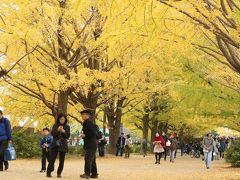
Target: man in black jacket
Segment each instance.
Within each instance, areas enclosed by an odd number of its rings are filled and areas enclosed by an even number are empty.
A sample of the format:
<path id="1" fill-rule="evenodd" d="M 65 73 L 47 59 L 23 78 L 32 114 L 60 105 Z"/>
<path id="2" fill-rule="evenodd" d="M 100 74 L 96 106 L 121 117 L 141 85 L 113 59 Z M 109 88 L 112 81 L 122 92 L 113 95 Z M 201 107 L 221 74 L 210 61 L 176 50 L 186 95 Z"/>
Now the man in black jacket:
<path id="1" fill-rule="evenodd" d="M 121 135 L 118 139 L 116 146 L 117 149 L 116 153 L 116 155 L 117 157 L 120 151 L 120 156 L 124 156 L 123 155 L 125 143 L 125 139 L 126 140 L 124 136 L 124 133 L 121 133 Z"/>
<path id="2" fill-rule="evenodd" d="M 84 109 L 86 110 L 81 111 L 81 115 L 84 122 L 83 123 L 82 135 L 81 133 L 80 137 L 82 137 L 84 141 L 85 159 L 85 166 L 84 171 L 85 173 L 79 177 L 87 179 L 92 178 L 98 178 L 97 168 L 96 161 L 96 148 L 97 150 L 96 125 L 91 121 L 91 117 L 93 114 L 93 110 L 89 109 Z"/>

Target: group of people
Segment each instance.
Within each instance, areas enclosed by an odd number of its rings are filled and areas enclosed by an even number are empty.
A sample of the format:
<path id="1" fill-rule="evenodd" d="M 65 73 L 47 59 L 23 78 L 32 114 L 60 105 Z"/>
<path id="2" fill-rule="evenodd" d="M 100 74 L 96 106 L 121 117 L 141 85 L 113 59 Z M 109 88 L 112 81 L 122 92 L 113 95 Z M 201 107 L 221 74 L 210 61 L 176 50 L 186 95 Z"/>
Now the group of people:
<path id="1" fill-rule="evenodd" d="M 164 159 L 165 161 L 168 154 L 170 155 L 170 162 L 173 163 L 176 157 L 176 152 L 178 147 L 178 143 L 175 132 L 174 134 L 173 132 L 168 138 L 165 133 L 164 131 L 162 134 L 162 136 L 158 133 L 157 132 L 153 140 L 154 150 L 153 150 L 155 154 L 155 164 L 160 164 L 161 159 L 164 154 Z"/>
<path id="2" fill-rule="evenodd" d="M 46 172 L 46 177 L 52 177 L 52 173 L 54 170 L 54 165 L 58 155 L 59 155 L 59 163 L 57 171 L 57 177 L 61 179 L 64 166 L 65 156 L 68 151 L 68 140 L 70 136 L 70 127 L 66 115 L 60 114 L 57 119 L 51 130 L 47 128 L 43 128 L 43 137 L 40 142 L 40 146 L 42 151 L 42 166 L 40 172 L 42 173 Z M 100 157 L 105 155 L 105 151 L 104 150 L 107 143 L 106 139 L 100 131 L 97 125 L 92 121 L 93 111 L 90 109 L 86 109 L 80 112 L 83 120 L 83 127 L 80 136 L 84 142 L 85 157 L 84 174 L 80 175 L 81 178 L 89 179 L 90 178 L 98 178 L 98 174 L 96 160 L 96 151 L 98 147 Z M 230 139 L 213 137 L 211 133 L 208 133 L 204 138 L 201 145 L 192 146 L 192 148 L 201 148 L 204 155 L 204 161 L 207 169 L 211 168 L 211 163 L 213 159 L 224 158 L 224 152 L 227 147 L 231 143 Z M 169 137 L 163 132 L 162 135 L 156 133 L 152 141 L 153 147 L 153 151 L 155 155 L 155 164 L 160 164 L 162 156 L 166 160 L 167 155 L 170 155 L 170 162 L 173 163 L 176 157 L 176 153 L 178 148 L 181 143 L 178 142 L 176 134 L 172 133 Z M 4 160 L 4 151 L 12 141 L 12 131 L 10 122 L 7 118 L 3 117 L 3 113 L 0 109 L 0 171 L 7 170 L 9 166 L 8 162 Z M 120 155 L 122 157 L 125 152 L 125 158 L 129 158 L 133 143 L 130 135 L 129 134 L 125 136 L 123 132 L 118 139 L 116 146 L 116 156 Z M 147 140 L 143 138 L 142 143 L 142 152 L 144 157 L 146 156 L 148 147 Z M 48 160 L 48 166 L 46 165 Z"/>
<path id="3" fill-rule="evenodd" d="M 68 124 L 68 120 L 65 114 L 60 114 L 57 119 L 56 122 L 53 126 L 51 131 L 47 128 L 43 128 L 43 133 L 44 137 L 40 140 L 40 146 L 42 150 L 42 167 L 40 172 L 46 172 L 46 177 L 52 177 L 52 173 L 54 170 L 54 165 L 58 155 L 59 155 L 59 163 L 57 171 L 57 177 L 60 178 L 62 177 L 62 173 L 64 166 L 65 156 L 68 151 L 68 140 L 70 136 L 70 127 Z M 85 160 L 84 170 L 84 174 L 80 175 L 81 178 L 89 179 L 90 178 L 98 178 L 98 174 L 96 161 L 96 157 L 97 143 L 99 135 L 98 128 L 91 120 L 93 113 L 91 109 L 86 109 L 81 112 L 81 114 L 83 121 L 83 127 L 80 136 L 84 140 Z M 46 168 L 46 163 L 48 159 L 49 164 Z"/>
<path id="4" fill-rule="evenodd" d="M 117 150 L 116 151 L 116 156 L 121 155 L 119 156 L 123 156 L 124 151 L 125 153 L 125 158 L 130 158 L 130 154 L 133 143 L 131 138 L 130 134 L 129 134 L 125 136 L 124 133 L 121 133 L 121 136 L 118 138 L 116 146 Z"/>

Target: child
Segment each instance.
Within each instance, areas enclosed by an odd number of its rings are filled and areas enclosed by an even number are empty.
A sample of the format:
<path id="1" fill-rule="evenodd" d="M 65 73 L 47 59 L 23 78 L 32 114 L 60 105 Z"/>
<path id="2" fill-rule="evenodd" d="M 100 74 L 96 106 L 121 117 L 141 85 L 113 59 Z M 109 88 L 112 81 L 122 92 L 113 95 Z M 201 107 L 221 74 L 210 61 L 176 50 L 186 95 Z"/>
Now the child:
<path id="1" fill-rule="evenodd" d="M 40 173 L 41 171 L 41 173 L 46 171 L 46 160 L 50 161 L 49 160 L 49 150 L 53 139 L 49 132 L 50 132 L 49 128 L 44 128 L 42 132 L 43 136 L 45 136 L 41 139 L 40 143 L 40 147 L 42 150 L 42 167 Z"/>

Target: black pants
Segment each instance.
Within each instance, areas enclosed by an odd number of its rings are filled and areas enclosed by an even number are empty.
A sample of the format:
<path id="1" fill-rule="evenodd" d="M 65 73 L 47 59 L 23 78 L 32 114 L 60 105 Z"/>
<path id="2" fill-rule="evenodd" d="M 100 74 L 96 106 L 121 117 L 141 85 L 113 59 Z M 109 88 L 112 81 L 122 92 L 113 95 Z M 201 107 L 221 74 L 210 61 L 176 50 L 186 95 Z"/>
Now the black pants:
<path id="1" fill-rule="evenodd" d="M 96 150 L 88 149 L 86 150 L 85 151 L 85 165 L 84 170 L 85 174 L 89 175 L 87 176 L 94 175 L 92 176 L 97 175 L 98 175 L 97 171 L 96 158 Z"/>
<path id="2" fill-rule="evenodd" d="M 49 160 L 50 160 L 47 168 L 47 174 L 52 174 L 50 173 L 54 171 L 54 166 L 58 153 L 59 155 L 59 164 L 57 172 L 58 175 L 61 175 L 64 165 L 65 155 L 67 153 L 63 152 L 59 152 L 57 149 L 53 149 L 50 151 Z"/>
<path id="3" fill-rule="evenodd" d="M 155 153 L 155 156 L 156 162 L 160 162 L 162 155 L 162 153 Z"/>
<path id="4" fill-rule="evenodd" d="M 164 150 L 163 154 L 164 152 L 164 160 L 166 160 L 166 158 L 169 152 L 169 148 L 166 148 L 165 146 Z"/>
<path id="5" fill-rule="evenodd" d="M 7 161 L 4 161 L 4 155 L 5 149 L 6 149 L 8 145 L 8 141 L 7 140 L 5 141 L 1 141 L 0 144 L 0 170 L 3 170 L 3 163 L 5 166 L 9 164 L 8 163 Z"/>
<path id="6" fill-rule="evenodd" d="M 104 157 L 105 153 L 105 149 L 104 145 L 98 145 L 99 156 L 102 157 Z"/>
<path id="7" fill-rule="evenodd" d="M 117 148 L 116 155 L 117 157 L 120 151 L 120 156 L 123 156 L 124 150 L 123 146 L 122 148 L 118 147 L 120 148 Z"/>
<path id="8" fill-rule="evenodd" d="M 42 166 L 41 170 L 46 170 L 46 161 L 50 162 L 49 161 L 49 151 L 44 148 L 42 148 Z"/>

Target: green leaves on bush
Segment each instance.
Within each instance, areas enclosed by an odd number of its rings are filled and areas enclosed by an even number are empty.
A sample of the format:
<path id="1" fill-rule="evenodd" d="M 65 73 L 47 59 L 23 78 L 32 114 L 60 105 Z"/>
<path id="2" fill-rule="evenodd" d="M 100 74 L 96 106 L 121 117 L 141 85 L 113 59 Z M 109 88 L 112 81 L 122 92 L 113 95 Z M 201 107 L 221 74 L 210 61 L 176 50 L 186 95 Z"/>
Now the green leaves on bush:
<path id="1" fill-rule="evenodd" d="M 78 155 L 82 156 L 84 153 L 83 146 L 69 146 L 69 151 L 67 152 L 71 155 Z"/>
<path id="2" fill-rule="evenodd" d="M 37 135 L 29 135 L 23 132 L 13 132 L 12 137 L 13 135 L 13 144 L 17 154 L 17 157 L 24 158 L 29 158 L 38 157 L 41 155 L 41 151 L 39 145 L 41 137 Z"/>
<path id="3" fill-rule="evenodd" d="M 236 140 L 236 142 L 235 140 L 227 150 L 225 156 L 226 161 L 230 163 L 234 166 L 236 167 L 240 167 L 240 140 Z"/>

